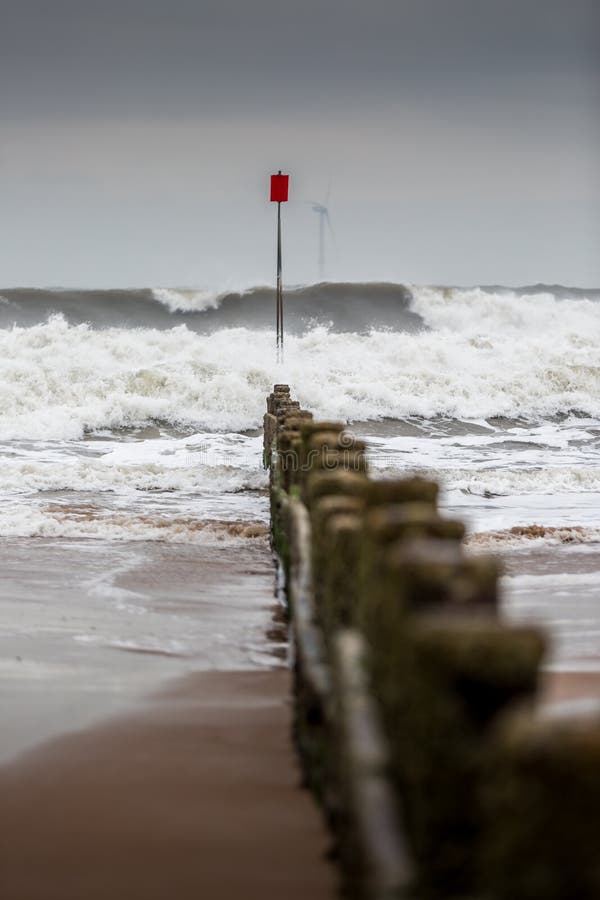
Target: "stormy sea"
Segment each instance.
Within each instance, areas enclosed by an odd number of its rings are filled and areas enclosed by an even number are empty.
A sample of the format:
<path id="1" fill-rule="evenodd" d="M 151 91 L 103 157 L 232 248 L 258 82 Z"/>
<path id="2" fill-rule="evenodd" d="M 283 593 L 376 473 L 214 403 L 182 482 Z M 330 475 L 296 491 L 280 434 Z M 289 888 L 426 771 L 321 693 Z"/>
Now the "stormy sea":
<path id="1" fill-rule="evenodd" d="M 262 565 L 251 548 L 266 541 L 268 514 L 261 427 L 266 397 L 275 381 L 289 383 L 295 396 L 318 417 L 345 421 L 368 442 L 372 472 L 383 479 L 418 471 L 441 482 L 443 510 L 467 521 L 469 553 L 498 552 L 503 560 L 502 603 L 506 617 L 545 624 L 551 636 L 546 668 L 599 675 L 600 657 L 600 290 L 538 285 L 516 289 L 493 286 L 465 288 L 333 283 L 289 289 L 285 294 L 285 359 L 277 363 L 273 336 L 274 293 L 261 287 L 235 292 L 162 289 L 92 291 L 13 289 L 0 291 L 0 555 L 4 572 L 0 592 L 0 654 L 4 687 L 1 700 L 14 736 L 6 754 L 26 745 L 32 716 L 37 734 L 46 715 L 48 734 L 59 727 L 86 722 L 86 704 L 69 685 L 86 677 L 111 710 L 125 680 L 144 690 L 158 668 L 162 677 L 200 668 L 231 669 L 264 665 L 271 651 L 265 640 L 261 599 L 225 624 L 215 603 L 199 617 L 194 611 L 196 554 L 217 560 L 220 547 L 236 545 L 246 572 Z M 165 597 L 164 578 L 178 588 Z"/>

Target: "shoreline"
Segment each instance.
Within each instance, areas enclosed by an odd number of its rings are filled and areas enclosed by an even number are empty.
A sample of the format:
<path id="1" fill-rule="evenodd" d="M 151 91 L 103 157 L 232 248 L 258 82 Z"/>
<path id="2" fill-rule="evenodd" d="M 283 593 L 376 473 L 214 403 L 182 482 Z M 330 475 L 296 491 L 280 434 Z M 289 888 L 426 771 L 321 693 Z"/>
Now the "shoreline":
<path id="1" fill-rule="evenodd" d="M 282 664 L 268 632 L 272 625 L 274 573 L 270 549 L 265 539 L 246 538 L 211 545 L 39 539 L 33 553 L 30 539 L 11 539 L 0 542 L 0 561 L 4 574 L 0 595 L 0 707 L 3 723 L 0 753 L 1 763 L 56 736 L 90 727 L 110 716 L 146 708 L 147 697 L 173 679 L 201 671 L 236 671 L 268 669 Z"/>

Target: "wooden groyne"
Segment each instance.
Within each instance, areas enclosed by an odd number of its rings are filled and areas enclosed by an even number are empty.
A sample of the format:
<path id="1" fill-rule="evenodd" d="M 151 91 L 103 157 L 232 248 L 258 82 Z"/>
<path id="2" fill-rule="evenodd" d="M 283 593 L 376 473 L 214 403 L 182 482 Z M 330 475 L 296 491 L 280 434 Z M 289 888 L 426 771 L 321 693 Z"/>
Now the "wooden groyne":
<path id="1" fill-rule="evenodd" d="M 547 641 L 538 629 L 501 622 L 498 607 L 498 568 L 493 558 L 470 558 L 462 552 L 463 523 L 439 516 L 436 483 L 418 477 L 380 482 L 369 477 L 365 446 L 336 422 L 318 422 L 291 397 L 288 385 L 275 385 L 264 420 L 264 462 L 269 469 L 273 544 L 282 566 L 292 639 L 295 704 L 294 731 L 306 781 L 320 803 L 333 832 L 347 895 L 364 900 L 388 900 L 399 897 L 474 900 L 589 900 L 600 897 L 600 720 L 592 715 L 548 716 L 537 701 L 540 666 Z"/>

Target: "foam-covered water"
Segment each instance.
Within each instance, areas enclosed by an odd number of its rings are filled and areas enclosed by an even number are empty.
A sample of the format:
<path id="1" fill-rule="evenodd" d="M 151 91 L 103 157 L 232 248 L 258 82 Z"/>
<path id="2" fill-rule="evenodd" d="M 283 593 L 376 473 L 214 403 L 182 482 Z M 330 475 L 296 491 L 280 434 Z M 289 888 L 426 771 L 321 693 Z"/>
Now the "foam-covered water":
<path id="1" fill-rule="evenodd" d="M 543 546 L 567 553 L 570 542 L 594 550 L 600 530 L 600 291 L 539 285 L 521 290 L 494 287 L 460 289 L 381 284 L 325 284 L 290 289 L 285 296 L 287 334 L 283 364 L 276 362 L 273 335 L 274 294 L 262 287 L 233 291 L 154 289 L 132 291 L 6 290 L 0 298 L 0 537 L 182 544 L 259 540 L 268 512 L 259 436 L 266 395 L 274 382 L 288 381 L 300 402 L 323 418 L 348 420 L 368 439 L 374 472 L 383 478 L 418 470 L 441 480 L 444 508 L 468 521 L 473 549 Z M 526 589 L 519 580 L 505 582 L 508 593 Z M 563 531 L 528 532 L 533 524 Z"/>
<path id="2" fill-rule="evenodd" d="M 16 492 L 141 490 L 190 492 L 209 488 L 215 494 L 263 486 L 257 445 L 239 433 L 260 427 L 265 397 L 274 381 L 288 380 L 301 402 L 322 417 L 382 423 L 379 436 L 371 435 L 375 464 L 388 476 L 410 465 L 431 471 L 451 491 L 480 496 L 599 492 L 598 442 L 600 438 L 600 306 L 597 293 L 562 289 L 450 289 L 345 284 L 296 289 L 286 297 L 286 317 L 304 316 L 299 333 L 287 336 L 283 366 L 276 363 L 271 332 L 253 317 L 272 313 L 270 292 L 257 288 L 241 293 L 165 290 L 120 292 L 4 291 L 1 306 L 5 327 L 0 330 L 0 440 L 4 441 L 0 490 L 4 496 Z M 374 327 L 385 312 L 396 325 L 382 330 Z M 314 325 L 314 311 L 330 318 L 334 326 Z M 158 314 L 161 327 L 148 327 Z"/>
<path id="3" fill-rule="evenodd" d="M 201 543 L 265 535 L 265 527 L 255 527 L 266 521 L 267 509 L 264 495 L 267 479 L 261 465 L 262 439 L 245 435 L 204 433 L 180 437 L 160 437 L 114 440 L 98 436 L 93 440 L 4 442 L 0 447 L 4 457 L 0 473 L 0 534 L 13 537 L 82 537 L 112 540 L 150 540 Z M 232 527 L 232 521 L 243 523 L 241 528 Z"/>
<path id="4" fill-rule="evenodd" d="M 600 418 L 600 303 L 587 299 L 559 300 L 550 295 L 489 294 L 483 291 L 414 289 L 412 305 L 423 325 L 419 331 L 403 330 L 406 309 L 399 305 L 399 330 L 358 332 L 332 331 L 321 325 L 287 337 L 284 366 L 275 364 L 272 334 L 259 328 L 225 328 L 204 335 L 183 324 L 167 329 L 140 327 L 97 327 L 87 324 L 72 324 L 62 311 L 37 324 L 0 329 L 0 438 L 75 439 L 90 431 L 123 428 L 158 422 L 188 429 L 234 431 L 258 427 L 266 394 L 274 380 L 289 380 L 303 403 L 323 416 L 358 421 L 370 419 L 443 416 L 462 419 L 523 418 L 534 421 L 572 413 Z"/>

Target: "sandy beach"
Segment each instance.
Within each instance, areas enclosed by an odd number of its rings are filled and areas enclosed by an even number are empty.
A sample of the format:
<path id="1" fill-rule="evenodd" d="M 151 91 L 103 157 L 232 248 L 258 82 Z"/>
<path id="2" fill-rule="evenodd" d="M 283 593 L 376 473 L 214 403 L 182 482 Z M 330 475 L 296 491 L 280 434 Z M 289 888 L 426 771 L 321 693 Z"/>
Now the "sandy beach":
<path id="1" fill-rule="evenodd" d="M 87 727 L 103 718 L 144 705 L 146 696 L 168 681 L 198 671 L 226 671 L 263 669 L 281 665 L 280 646 L 268 639 L 274 607 L 274 567 L 266 538 L 217 540 L 209 537 L 204 544 L 48 539 L 7 539 L 0 541 L 0 561 L 4 575 L 0 587 L 0 705 L 3 727 L 0 743 L 0 762 L 63 733 Z"/>
<path id="2" fill-rule="evenodd" d="M 8 900 L 106 900 L 164 900 L 169 897 L 220 900 L 284 896 L 293 900 L 334 898 L 335 874 L 325 857 L 329 843 L 312 798 L 299 787 L 299 774 L 289 735 L 289 675 L 282 669 L 268 672 L 204 673 L 178 680 L 154 696 L 143 711 L 117 718 L 91 729 L 50 742 L 0 768 L 0 825 L 3 836 L 0 863 L 0 894 Z"/>
<path id="3" fill-rule="evenodd" d="M 290 687 L 284 640 L 273 594 L 275 571 L 266 539 L 258 538 L 199 545 L 37 540 L 3 542 L 4 588 L 0 595 L 4 674 L 0 686 L 3 727 L 0 775 L 0 896 L 9 900 L 127 900 L 210 897 L 219 900 L 275 896 L 333 898 L 335 875 L 326 858 L 329 839 L 312 798 L 299 785 L 299 773 L 290 735 Z"/>

